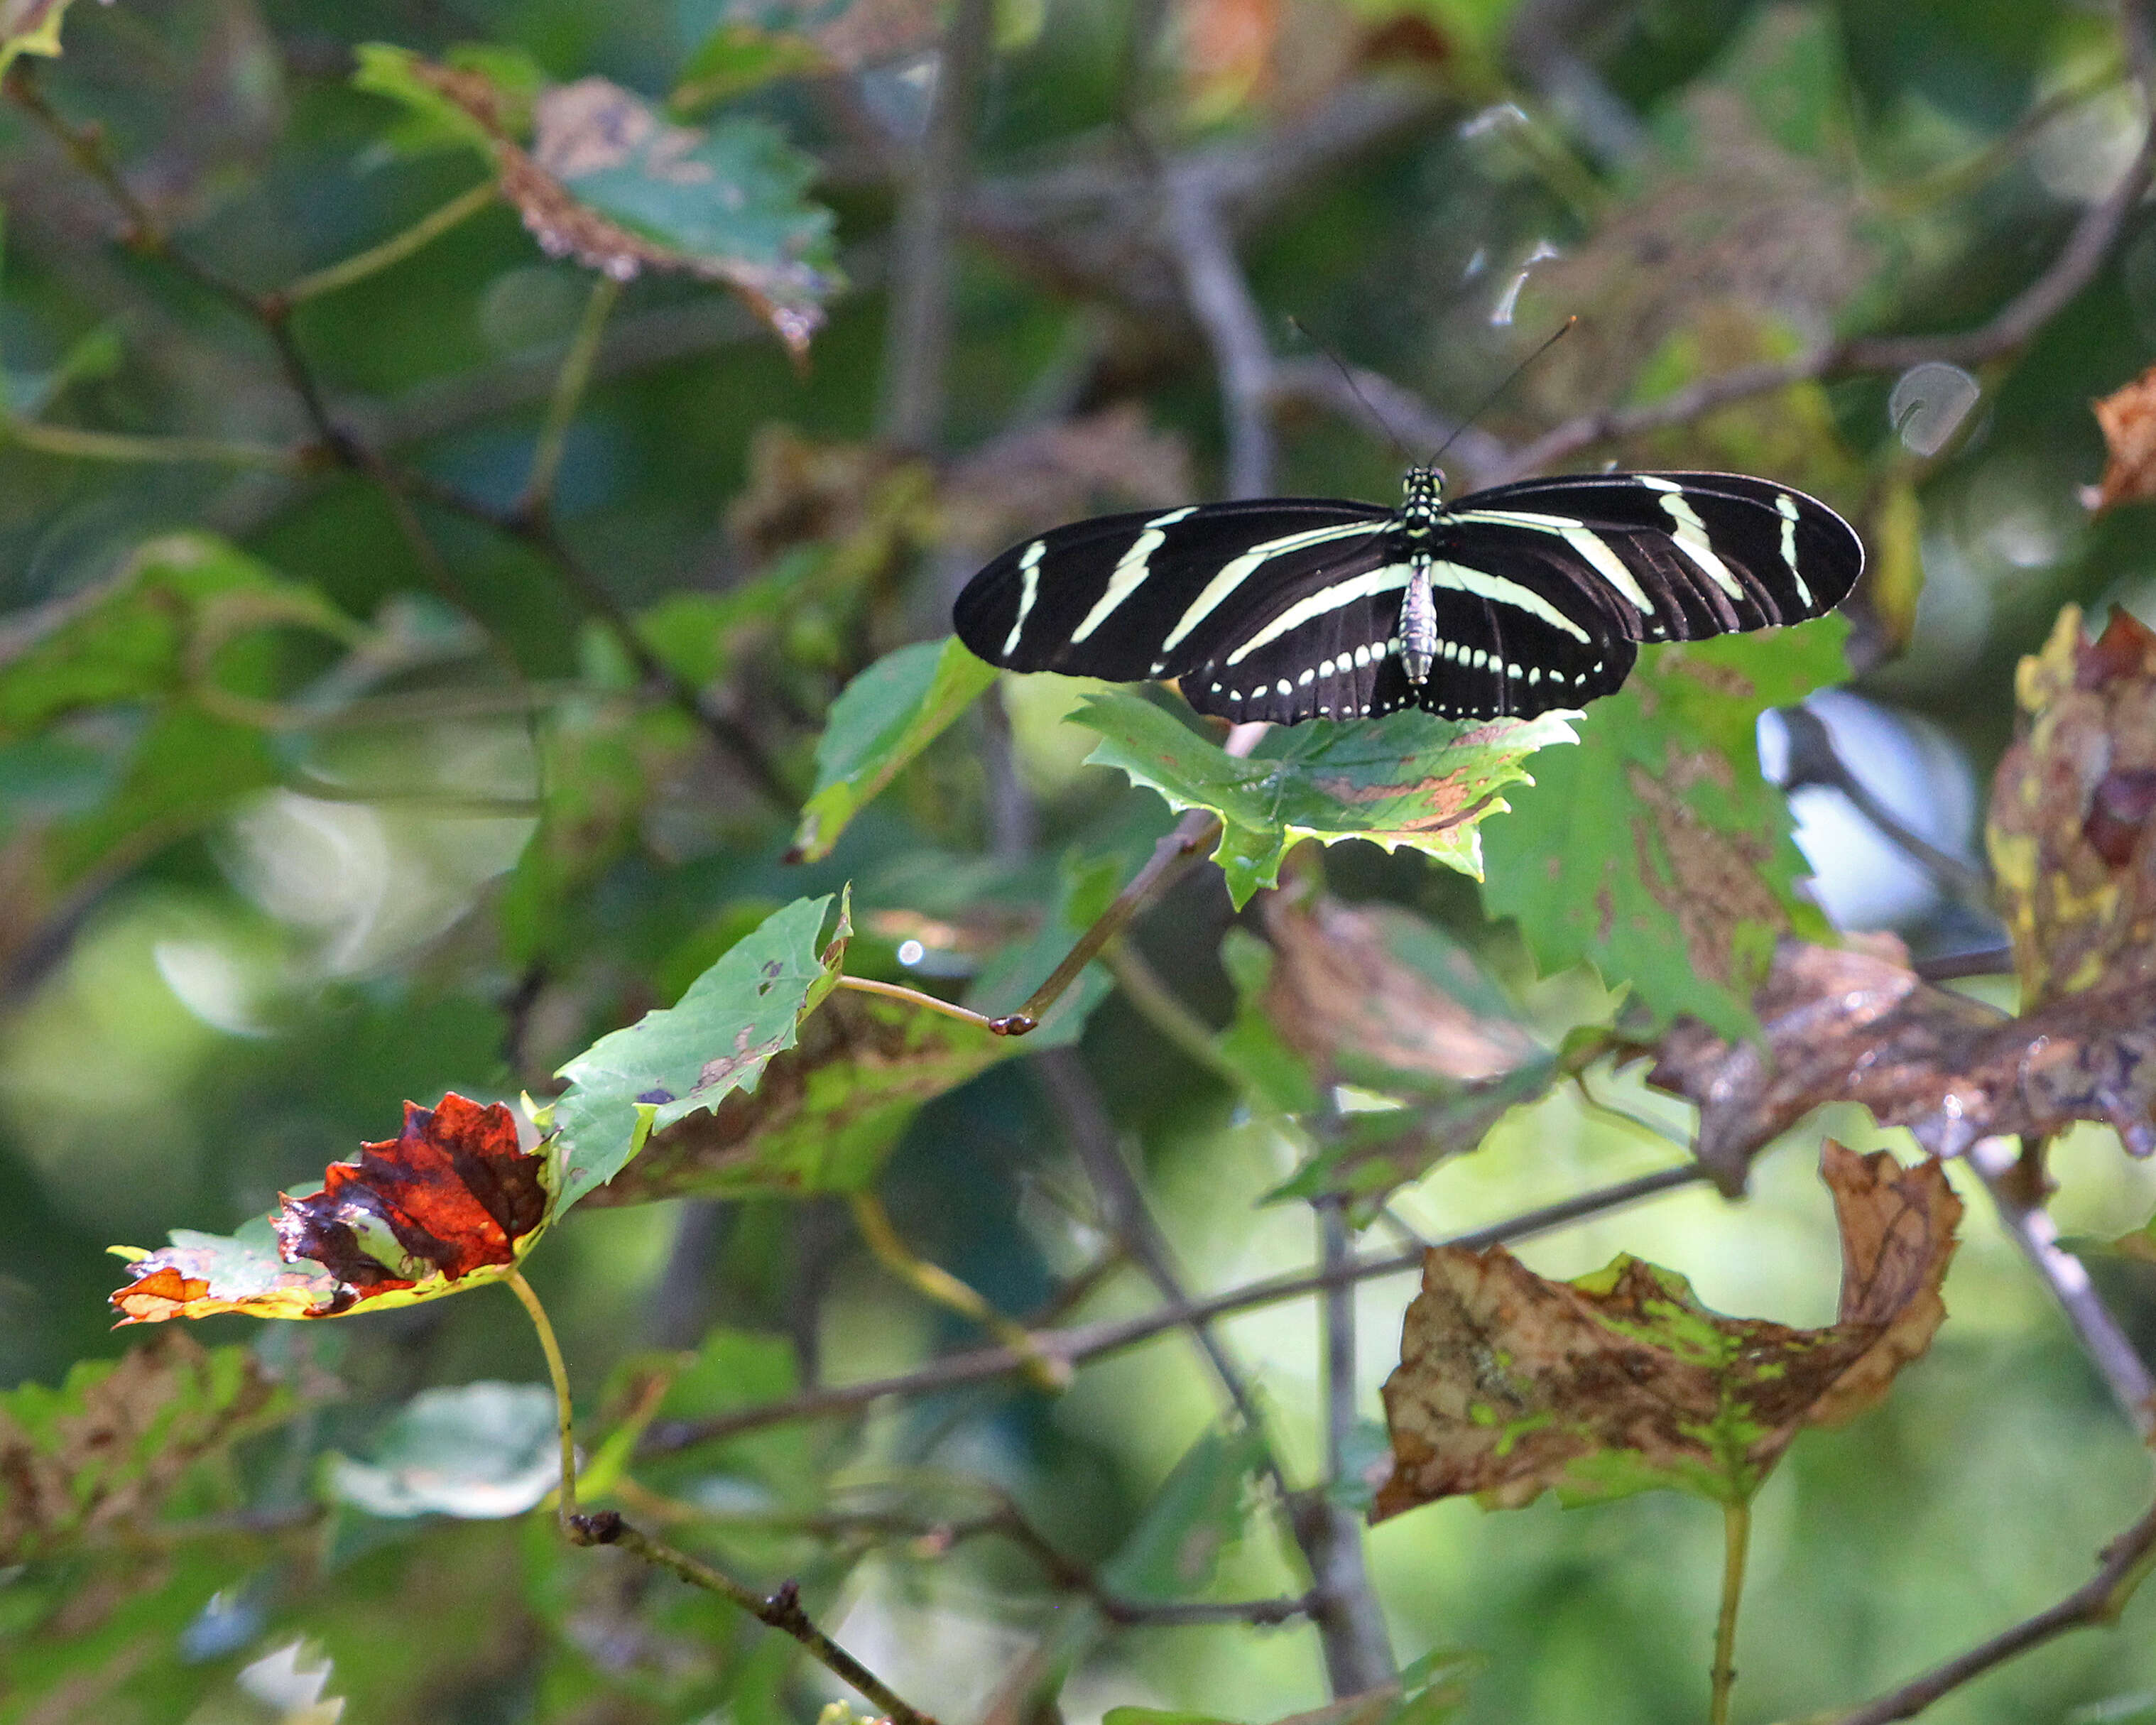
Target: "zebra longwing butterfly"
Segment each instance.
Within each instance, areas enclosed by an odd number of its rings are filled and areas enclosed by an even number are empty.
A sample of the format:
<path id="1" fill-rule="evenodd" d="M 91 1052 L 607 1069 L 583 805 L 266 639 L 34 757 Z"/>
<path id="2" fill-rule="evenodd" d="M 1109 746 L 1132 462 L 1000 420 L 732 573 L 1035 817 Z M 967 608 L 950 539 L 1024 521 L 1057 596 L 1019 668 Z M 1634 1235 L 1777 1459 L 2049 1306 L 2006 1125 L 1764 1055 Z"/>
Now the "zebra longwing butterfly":
<path id="1" fill-rule="evenodd" d="M 998 666 L 1127 680 L 1176 679 L 1192 707 L 1236 721 L 1363 718 L 1416 705 L 1445 717 L 1527 716 L 1614 693 L 1632 670 L 1639 644 L 1788 624 L 1820 616 L 1845 598 L 1864 567 L 1861 540 L 1834 511 L 1801 492 L 1759 478 L 1712 473 L 1612 473 L 1519 481 L 1445 502 L 1439 470 L 1414 466 L 1398 510 L 1350 501 L 1282 498 L 1219 503 L 1084 520 L 1011 547 L 975 575 L 954 606 L 956 632 L 973 654 Z"/>

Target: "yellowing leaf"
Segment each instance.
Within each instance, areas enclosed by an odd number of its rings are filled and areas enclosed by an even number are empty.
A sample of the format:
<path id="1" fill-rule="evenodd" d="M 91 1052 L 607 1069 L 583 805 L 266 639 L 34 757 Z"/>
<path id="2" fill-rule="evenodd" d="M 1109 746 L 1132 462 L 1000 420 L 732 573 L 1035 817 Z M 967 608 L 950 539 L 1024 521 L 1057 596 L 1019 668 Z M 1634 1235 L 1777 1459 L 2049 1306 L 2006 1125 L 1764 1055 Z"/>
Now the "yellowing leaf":
<path id="1" fill-rule="evenodd" d="M 1830 1141 L 1823 1148 L 1822 1174 L 1834 1194 L 1845 1260 L 1839 1322 L 1819 1331 L 1722 1316 L 1700 1306 L 1683 1277 L 1629 1256 L 1569 1284 L 1537 1276 L 1502 1249 L 1434 1248 L 1426 1256 L 1423 1286 L 1405 1318 L 1401 1363 L 1384 1385 L 1394 1471 L 1375 1499 L 1375 1518 L 1448 1497 L 1475 1492 L 1491 1507 L 1520 1507 L 1549 1489 L 1573 1502 L 1673 1486 L 1727 1503 L 1748 1501 L 1802 1426 L 1843 1420 L 1877 1401 L 1900 1367 L 1922 1354 L 1945 1313 L 1939 1295 L 1962 1209 L 1936 1159 L 1905 1171 L 1885 1152 L 1862 1158 Z"/>

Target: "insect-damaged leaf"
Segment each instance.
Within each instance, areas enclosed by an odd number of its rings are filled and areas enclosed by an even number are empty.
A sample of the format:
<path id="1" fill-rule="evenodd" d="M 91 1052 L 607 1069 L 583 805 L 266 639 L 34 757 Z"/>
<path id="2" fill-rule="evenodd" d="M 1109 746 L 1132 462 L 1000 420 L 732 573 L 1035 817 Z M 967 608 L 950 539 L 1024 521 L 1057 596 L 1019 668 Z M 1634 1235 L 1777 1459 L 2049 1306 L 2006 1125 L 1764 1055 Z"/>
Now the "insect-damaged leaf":
<path id="1" fill-rule="evenodd" d="M 79 1362 L 57 1389 L 28 1384 L 0 1397 L 0 1564 L 25 1563 L 89 1538 L 144 1532 L 184 1488 L 197 1466 L 291 1413 L 296 1403 L 267 1378 L 250 1350 L 235 1346 L 206 1351 L 182 1333 L 167 1333 L 114 1361 Z"/>
<path id="2" fill-rule="evenodd" d="M 2077 606 L 2063 609 L 2044 649 L 2021 660 L 2015 680 L 2022 732 L 2002 759 L 1995 776 L 1986 834 L 1999 906 L 2013 938 L 2025 1012 L 2072 995 L 2156 980 L 2156 635 L 2124 610 L 2114 610 L 2098 639 L 2087 637 Z"/>
<path id="3" fill-rule="evenodd" d="M 798 1045 L 775 1056 L 752 1091 L 739 1089 L 707 1112 L 695 1114 L 651 1135 L 637 1158 L 585 1201 L 603 1205 L 641 1203 L 670 1197 L 777 1192 L 800 1195 L 861 1189 L 870 1183 L 921 1104 L 967 1081 L 989 1065 L 1031 1046 L 896 999 L 841 991 L 802 1022 Z"/>
<path id="4" fill-rule="evenodd" d="M 370 44 L 362 49 L 358 85 L 407 105 L 432 127 L 480 146 L 492 161 L 503 192 L 544 250 L 625 281 L 649 269 L 721 282 L 736 290 L 798 355 L 823 321 L 822 305 L 840 285 L 832 264 L 831 213 L 802 198 L 815 165 L 763 121 L 733 117 L 701 131 L 671 125 L 639 97 L 599 77 L 531 92 L 501 83 L 478 64 L 441 65 L 403 49 Z M 532 133 L 529 149 L 522 141 L 526 113 Z"/>
<path id="5" fill-rule="evenodd" d="M 794 901 L 767 918 L 696 979 L 675 1007 L 649 1012 L 635 1024 L 606 1036 L 559 1070 L 572 1086 L 540 1119 L 559 1135 L 564 1169 L 561 1204 L 564 1209 L 615 1175 L 642 1148 L 648 1134 L 719 1105 L 734 1091 L 755 1090 L 773 1056 L 794 1046 L 801 1022 L 835 986 L 851 927 L 847 904 L 842 901 L 834 938 L 819 956 L 817 941 L 831 896 Z"/>
<path id="6" fill-rule="evenodd" d="M 1628 1256 L 1571 1284 L 1548 1281 L 1527 1270 L 1503 1249 L 1433 1248 L 1404 1327 L 1401 1362 L 1383 1389 L 1395 1464 L 1373 1507 L 1376 1518 L 1447 1497 L 1476 1492 L 1491 1507 L 1520 1507 L 1549 1489 L 1575 1502 L 1672 1486 L 1727 1503 L 1748 1501 L 1802 1426 L 1842 1421 L 1877 1402 L 1900 1368 L 1922 1354 L 1945 1313 L 1939 1295 L 1962 1209 L 1936 1159 L 1905 1171 L 1885 1152 L 1861 1157 L 1829 1140 L 1820 1169 L 1835 1197 L 1844 1262 L 1839 1322 L 1820 1331 L 1721 1316 L 1699 1305 L 1683 1277 Z"/>
<path id="7" fill-rule="evenodd" d="M 1574 739 L 1566 715 L 1460 726 L 1414 710 L 1350 725 L 1317 721 L 1274 732 L 1249 760 L 1230 757 L 1161 708 L 1134 696 L 1112 690 L 1092 694 L 1072 719 L 1103 737 L 1088 762 L 1122 770 L 1135 783 L 1158 791 L 1173 809 L 1204 809 L 1220 816 L 1224 827 L 1214 857 L 1239 908 L 1260 888 L 1276 886 L 1286 853 L 1304 838 L 1327 844 L 1362 838 L 1388 850 L 1410 847 L 1478 879 L 1481 874 L 1481 822 L 1509 806 L 1498 793 L 1507 785 L 1533 783 L 1524 763 L 1537 750 Z"/>
<path id="8" fill-rule="evenodd" d="M 512 1110 L 501 1103 L 483 1106 L 451 1092 L 433 1110 L 407 1101 L 403 1130 L 398 1139 L 363 1145 L 357 1161 L 330 1165 L 324 1189 L 305 1198 L 285 1197 L 273 1223 L 254 1224 L 230 1238 L 177 1231 L 168 1248 L 131 1255 L 131 1284 L 110 1296 L 123 1324 L 238 1312 L 264 1317 L 317 1318 L 377 1307 L 414 1303 L 501 1278 L 536 1243 L 550 1215 L 551 1156 L 522 1150 Z"/>
<path id="9" fill-rule="evenodd" d="M 886 655 L 851 680 L 834 704 L 816 750 L 817 775 L 814 790 L 804 808 L 788 860 L 813 862 L 827 855 L 850 821 L 994 681 L 997 673 L 952 639 L 915 644 Z"/>
<path id="10" fill-rule="evenodd" d="M 1754 742 L 1758 714 L 1843 677 L 1844 623 L 1830 618 L 1794 630 L 1669 646 L 1646 654 L 1629 684 L 1578 721 L 1580 747 L 1538 762 L 1533 789 L 1517 793 L 1512 819 L 1491 826 L 1485 901 L 1491 911 L 1515 917 L 1545 973 L 1590 959 L 1610 983 L 1627 983 L 1659 1023 L 1686 1013 L 1732 1036 L 1755 1029 L 1748 1002 L 1784 931 L 1825 932 L 1816 910 L 1796 896 L 1795 882 L 1806 873 L 1782 793 L 1760 778 Z"/>

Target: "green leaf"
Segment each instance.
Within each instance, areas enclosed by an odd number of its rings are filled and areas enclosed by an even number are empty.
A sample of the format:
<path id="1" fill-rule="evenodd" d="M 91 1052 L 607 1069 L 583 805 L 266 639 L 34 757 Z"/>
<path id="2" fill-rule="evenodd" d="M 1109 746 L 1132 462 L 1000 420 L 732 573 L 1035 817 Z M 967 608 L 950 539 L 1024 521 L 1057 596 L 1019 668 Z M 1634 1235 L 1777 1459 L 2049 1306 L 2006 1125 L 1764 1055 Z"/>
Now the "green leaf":
<path id="1" fill-rule="evenodd" d="M 419 1392 L 391 1420 L 377 1441 L 371 1463 L 334 1455 L 328 1462 L 324 1486 L 333 1499 L 378 1517 L 402 1519 L 439 1513 L 460 1518 L 492 1519 L 519 1515 L 537 1505 L 562 1480 L 555 1395 L 547 1386 L 483 1381 Z"/>
<path id="2" fill-rule="evenodd" d="M 788 32 L 768 29 L 753 23 L 732 20 L 720 24 L 690 57 L 669 101 L 675 114 L 687 118 L 781 78 L 815 74 L 832 69 L 831 58 L 814 39 Z"/>
<path id="3" fill-rule="evenodd" d="M 205 1350 L 182 1332 L 171 1332 L 115 1360 L 79 1362 L 58 1389 L 28 1383 L 0 1396 L 0 1565 L 49 1557 L 93 1536 L 145 1535 L 164 1512 L 200 1482 L 200 1471 L 239 1440 L 290 1415 L 297 1404 L 266 1376 L 250 1349 L 236 1346 Z"/>
<path id="4" fill-rule="evenodd" d="M 1101 1582 L 1111 1593 L 1132 1600 L 1161 1600 L 1188 1597 L 1204 1589 L 1214 1575 L 1221 1553 L 1240 1537 L 1248 1507 L 1247 1483 L 1264 1462 L 1266 1450 L 1261 1435 L 1244 1427 L 1204 1433 L 1169 1472 L 1123 1546 L 1101 1569 Z"/>
<path id="5" fill-rule="evenodd" d="M 1732 1039 L 1757 1033 L 1750 999 L 1782 932 L 1825 933 L 1818 911 L 1796 892 L 1807 868 L 1793 840 L 1785 798 L 1758 774 L 1755 740 L 1758 715 L 1846 675 L 1840 647 L 1847 624 L 1831 618 L 1795 629 L 1650 649 L 1630 682 L 1579 721 L 1580 746 L 1540 762 L 1533 790 L 1517 794 L 1512 818 L 1489 829 L 1488 911 L 1515 917 L 1545 974 L 1590 959 L 1610 983 L 1627 983 L 1658 1024 L 1687 1013 Z"/>
<path id="6" fill-rule="evenodd" d="M 885 656 L 850 680 L 834 704 L 817 749 L 817 784 L 802 814 L 789 860 L 810 862 L 826 856 L 850 819 L 993 682 L 997 671 L 973 656 L 953 637 L 945 641 L 914 644 Z"/>
<path id="7" fill-rule="evenodd" d="M 1311 721 L 1269 735 L 1255 757 L 1242 761 L 1229 756 L 1159 706 L 1118 690 L 1093 694 L 1072 719 L 1104 737 L 1088 761 L 1122 770 L 1136 783 L 1156 790 L 1177 810 L 1203 809 L 1221 816 L 1224 829 L 1214 857 L 1239 908 L 1259 889 L 1276 886 L 1286 850 L 1305 838 L 1328 845 L 1362 838 L 1388 850 L 1410 847 L 1478 879 L 1482 872 L 1479 829 L 1485 818 L 1509 806 L 1497 793 L 1510 783 L 1532 783 L 1526 757 L 1548 745 L 1573 741 L 1563 715 L 1460 726 L 1416 711 L 1355 724 Z"/>
<path id="8" fill-rule="evenodd" d="M 1276 957 L 1271 947 L 1246 929 L 1231 927 L 1223 937 L 1219 954 L 1235 992 L 1237 1009 L 1234 1019 L 1215 1036 L 1214 1048 L 1241 1077 L 1250 1101 L 1276 1115 L 1291 1116 L 1313 1112 L 1322 1103 L 1317 1082 L 1303 1058 L 1284 1040 L 1264 1004 Z"/>
<path id="9" fill-rule="evenodd" d="M 559 1070 L 572 1086 L 552 1106 L 547 1121 L 562 1140 L 565 1170 L 557 1208 L 565 1209 L 617 1173 L 640 1151 L 649 1132 L 716 1106 L 735 1091 L 753 1091 L 773 1056 L 794 1045 L 801 1022 L 835 985 L 851 924 L 844 902 L 834 939 L 819 957 L 817 942 L 830 896 L 794 901 L 767 919 L 697 978 L 675 1007 L 649 1013 L 634 1026 L 610 1034 Z"/>
<path id="10" fill-rule="evenodd" d="M 413 157 L 451 148 L 470 147 L 488 154 L 497 138 L 520 139 L 529 134 L 534 105 L 547 80 L 527 52 L 506 44 L 470 43 L 451 47 L 439 66 L 412 50 L 382 43 L 362 43 L 355 50 L 358 64 L 351 80 L 356 89 L 395 101 L 408 111 L 383 134 L 383 143 L 396 155 Z M 451 85 L 442 77 L 445 69 L 462 80 Z"/>

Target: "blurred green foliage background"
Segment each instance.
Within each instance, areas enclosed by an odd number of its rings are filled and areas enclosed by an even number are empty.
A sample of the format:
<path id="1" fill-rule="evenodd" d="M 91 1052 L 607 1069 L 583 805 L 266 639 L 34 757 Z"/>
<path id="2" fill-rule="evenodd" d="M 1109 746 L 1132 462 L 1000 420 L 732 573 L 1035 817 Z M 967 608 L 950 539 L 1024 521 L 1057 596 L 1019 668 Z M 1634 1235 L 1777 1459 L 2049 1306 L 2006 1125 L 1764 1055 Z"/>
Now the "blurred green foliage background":
<path id="1" fill-rule="evenodd" d="M 1398 485 L 1387 439 L 1324 381 L 1289 316 L 1452 419 L 1471 411 L 1535 340 L 1577 311 L 1581 327 L 1484 416 L 1452 457 L 1456 481 L 1573 414 L 1799 350 L 1833 333 L 1969 328 L 2058 254 L 2139 136 L 2139 106 L 2107 7 L 2058 0 L 1000 0 L 980 59 L 953 249 L 945 407 L 924 449 L 877 439 L 895 429 L 888 284 L 907 269 L 903 173 L 930 124 L 938 66 L 936 9 L 905 0 L 121 0 L 66 17 L 36 86 L 72 122 L 93 121 L 136 193 L 187 249 L 239 282 L 268 289 L 408 227 L 485 177 L 469 148 L 413 150 L 400 109 L 350 81 L 358 44 L 520 50 L 551 80 L 602 76 L 656 101 L 712 64 L 737 86 L 694 118 L 754 117 L 817 162 L 848 285 L 801 364 L 721 286 L 650 270 L 624 288 L 566 433 L 554 517 L 608 607 L 643 619 L 644 639 L 753 749 L 720 747 L 639 677 L 587 594 L 541 548 L 460 514 L 418 504 L 432 571 L 365 472 L 75 458 L 0 438 L 0 662 L 9 629 L 93 592 L 165 535 L 244 552 L 369 631 L 365 677 L 320 629 L 220 665 L 230 688 L 325 708 L 357 693 L 408 704 L 394 721 L 291 726 L 228 771 L 202 738 L 145 762 L 146 710 L 11 732 L 0 754 L 0 1382 L 54 1381 L 134 1338 L 108 1329 L 109 1244 L 229 1229 L 389 1135 L 403 1099 L 540 1091 L 574 1052 L 674 996 L 776 905 L 852 880 L 872 974 L 908 939 L 956 973 L 1053 896 L 1066 860 L 1116 858 L 1126 873 L 1167 827 L 1158 799 L 1081 764 L 1068 686 L 1008 683 L 855 823 L 830 859 L 783 860 L 823 715 L 847 679 L 886 650 L 947 630 L 947 602 L 972 567 L 1015 533 L 1091 510 L 1218 491 L 1224 439 L 1215 375 L 1146 218 L 1127 199 L 1147 152 L 1245 151 L 1250 187 L 1237 208 L 1249 280 L 1282 360 L 1307 367 L 1275 399 L 1276 490 L 1388 497 Z M 2067 600 L 2156 616 L 2156 557 L 2144 509 L 2090 516 L 2102 450 L 2088 402 L 2118 388 L 2156 348 L 2156 223 L 2131 217 L 2105 266 L 2011 365 L 1809 384 L 1599 450 L 1626 464 L 1751 467 L 1820 491 L 1866 527 L 1875 574 L 1855 608 L 1856 688 L 1873 704 L 1846 722 L 1906 819 L 1969 855 L 1982 791 L 2012 721 L 2011 670 Z M 0 1717 L 201 1721 L 297 1717 L 234 1674 L 304 1638 L 355 1719 L 480 1722 L 806 1717 L 825 1680 L 726 1609 L 557 1548 L 543 1519 L 411 1522 L 339 1511 L 330 1534 L 231 1534 L 137 1554 L 156 1575 L 105 1627 L 51 1639 Z M 2146 1456 L 1979 1195 L 1948 1289 L 1951 1319 L 1888 1404 L 1797 1446 L 1761 1507 L 1740 1662 L 1746 1717 L 1807 1714 L 1898 1680 L 2057 1595 L 2139 1505 Z M 1663 1494 L 1594 1510 L 1424 1508 L 1369 1542 L 1396 1648 L 1481 1654 L 1464 1717 L 1599 1725 L 1697 1717 L 1708 1654 L 1720 1531 L 1703 1506 Z M 869 1257 L 840 1205 L 774 1197 L 577 1211 L 534 1260 L 580 1391 L 641 1348 L 746 1350 L 722 1377 L 777 1394 L 788 1380 L 843 1383 L 972 1343 L 957 1321 L 901 1293 Z M 20 105 L 0 105 L 0 363 L 18 419 L 295 447 L 311 436 L 263 331 L 169 261 L 115 244 L 116 214 Z M 835 1635 L 945 1720 L 1001 1719 L 1034 1705 L 1011 1677 L 1045 1646 L 1069 1667 L 1062 1717 L 1122 1703 L 1270 1719 L 1324 1699 L 1307 1629 L 1060 1629 L 1075 1608 L 992 1543 L 852 1544 L 736 1530 L 726 1548 L 770 1579 L 802 1573 Z M 289 325 L 333 413 L 401 462 L 500 512 L 523 485 L 593 277 L 493 203 L 382 272 L 309 300 Z M 815 1502 L 847 1480 L 910 1471 L 979 1476 L 1088 1563 L 1124 1549 L 1164 1478 L 1219 1416 L 1214 1382 L 1186 1336 L 1089 1365 L 1055 1398 L 1007 1383 L 765 1435 L 670 1462 L 655 1488 L 713 1507 Z M 1040 1309 L 1102 1244 L 1069 1124 L 1018 1059 L 929 1103 L 879 1190 L 911 1243 L 1007 1311 Z M 1309 1213 L 1264 1200 L 1296 1152 L 1209 1070 L 1111 993 L 1079 1048 L 1194 1286 L 1209 1290 L 1297 1267 L 1313 1252 Z M 200 1333 L 342 1387 L 234 1464 L 238 1499 L 268 1513 L 305 1502 L 320 1456 L 370 1453 L 392 1416 L 430 1386 L 544 1380 L 522 1314 L 493 1293 L 337 1325 L 264 1327 L 237 1318 Z M 1523 1249 L 1545 1273 L 1572 1275 L 1626 1249 L 1687 1273 L 1720 1308 L 1820 1323 L 1832 1317 L 1836 1256 L 1813 1166 L 1818 1126 L 1765 1159 L 1741 1204 L 1694 1189 Z M 1680 1152 L 1561 1096 L 1512 1116 L 1394 1208 L 1443 1235 L 1668 1164 Z M 1468 884 L 1409 855 L 1327 854 L 1334 892 L 1413 906 L 1461 940 L 1551 1040 L 1615 1009 L 1590 972 L 1535 976 Z M 2123 1632 L 2063 1640 L 1957 1696 L 1942 1721 L 2156 1720 L 2156 1643 L 2144 1601 Z M 1799 804 L 1830 907 L 1922 953 L 1996 938 L 1984 914 L 1942 893 L 1830 794 Z M 1312 1310 L 1287 1304 L 1224 1327 L 1308 1476 L 1317 1465 L 1318 1351 Z M 1141 926 L 1139 945 L 1209 1024 L 1234 1009 L 1219 938 L 1229 919 L 1217 873 L 1188 877 Z M 2068 1234 L 2112 1236 L 2148 1214 L 2156 1180 L 2091 1128 L 2062 1147 L 2056 1209 Z M 1302 1585 L 1270 1522 L 1232 1515 L 1218 1598 Z M 1409 1288 L 1403 1277 L 1358 1292 L 1361 1409 L 1373 1420 Z M 2156 1344 L 2156 1286 L 2134 1266 L 2098 1266 L 2143 1344 Z M 742 26 L 819 44 L 814 69 L 759 80 Z M 1127 1271 L 1086 1301 L 1089 1316 L 1139 1310 L 1152 1297 Z M 1367 97 L 1399 110 L 1349 147 L 1322 146 Z M 1685 1135 L 1685 1111 L 1621 1076 L 1625 1106 Z M 1843 1109 L 1825 1124 L 1860 1148 L 1898 1141 Z"/>

